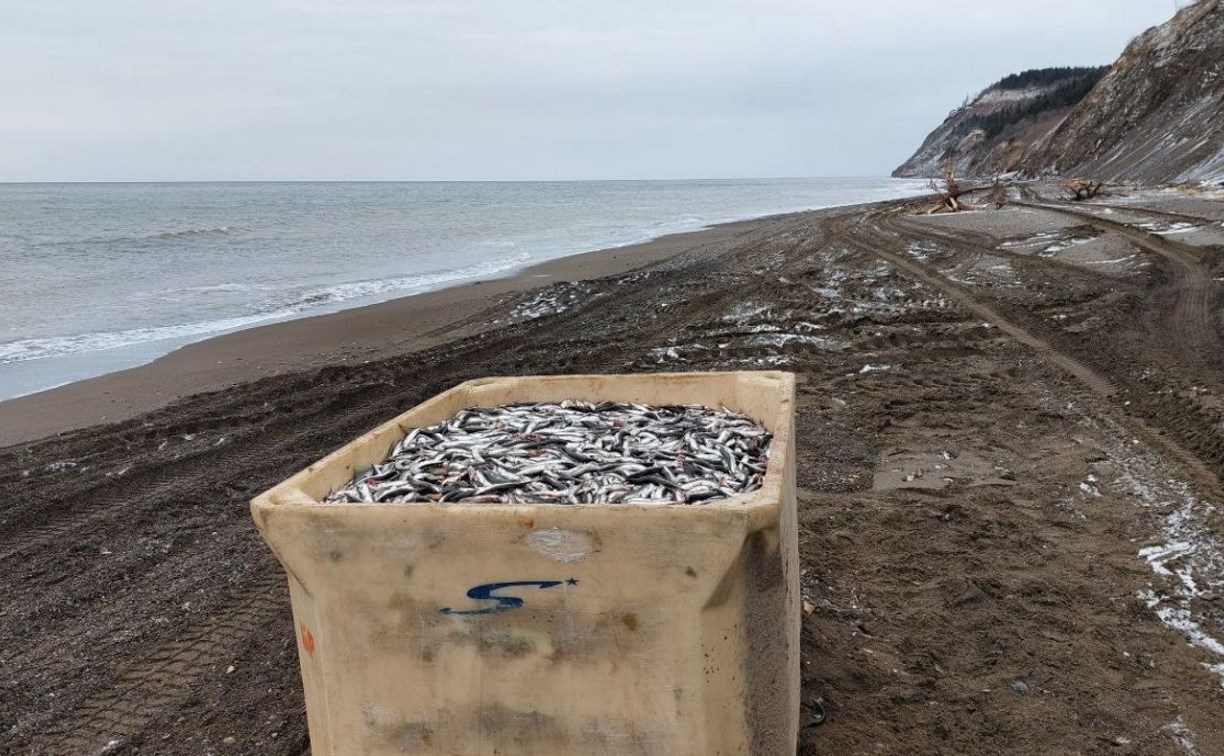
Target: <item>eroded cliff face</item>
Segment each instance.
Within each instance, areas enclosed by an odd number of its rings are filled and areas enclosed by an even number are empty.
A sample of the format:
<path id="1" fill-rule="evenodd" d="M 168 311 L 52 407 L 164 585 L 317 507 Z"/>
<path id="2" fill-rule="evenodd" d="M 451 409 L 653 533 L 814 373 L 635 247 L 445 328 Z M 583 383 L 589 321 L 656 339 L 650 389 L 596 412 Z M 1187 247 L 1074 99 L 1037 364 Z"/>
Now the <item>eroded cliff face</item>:
<path id="1" fill-rule="evenodd" d="M 943 161 L 950 158 L 956 163 L 958 175 L 967 176 L 989 176 L 1014 170 L 1028 149 L 1034 142 L 1047 135 L 1063 120 L 1073 105 L 1089 91 L 1103 73 L 1104 69 L 1067 68 L 1034 70 L 1007 77 L 988 88 L 970 102 L 955 110 L 924 142 L 917 153 L 894 171 L 894 177 L 913 177 L 934 176 L 940 173 Z"/>
<path id="2" fill-rule="evenodd" d="M 1030 177 L 1049 175 L 1076 176 L 1109 181 L 1128 180 L 1146 183 L 1216 183 L 1224 181 L 1224 0 L 1202 0 L 1179 11 L 1168 23 L 1147 31 L 1132 42 L 1115 64 L 1077 102 L 1027 115 L 1015 102 L 1033 102 L 1066 83 L 1051 82 L 1022 91 L 991 87 L 966 107 L 959 108 L 925 141 L 919 151 L 893 173 L 899 177 L 936 175 L 944 158 L 954 159 L 960 176 L 986 178 L 1013 172 Z M 993 126 L 997 129 L 1004 98 L 1015 98 L 1011 115 L 1021 115 L 994 134 L 979 125 L 996 113 Z"/>
<path id="3" fill-rule="evenodd" d="M 1145 32 L 1133 42 L 1098 85 L 1052 132 L 1043 138 L 1024 156 L 1020 166 L 1030 176 L 1056 172 L 1105 180 L 1132 180 L 1150 183 L 1224 182 L 1224 1 L 1202 0 L 1180 11 L 1170 22 Z"/>

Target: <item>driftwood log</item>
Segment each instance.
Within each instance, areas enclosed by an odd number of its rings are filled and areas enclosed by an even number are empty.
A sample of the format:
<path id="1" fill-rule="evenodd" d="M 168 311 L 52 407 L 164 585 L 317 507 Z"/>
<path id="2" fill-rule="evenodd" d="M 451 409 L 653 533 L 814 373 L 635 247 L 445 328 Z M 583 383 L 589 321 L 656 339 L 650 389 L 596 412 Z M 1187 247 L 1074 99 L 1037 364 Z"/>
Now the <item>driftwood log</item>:
<path id="1" fill-rule="evenodd" d="M 941 198 L 940 203 L 928 211 L 928 215 L 944 211 L 957 212 L 970 207 L 960 201 L 960 197 L 966 193 L 961 187 L 956 178 L 955 162 L 949 158 L 944 160 L 942 167 L 942 180 L 930 179 L 927 185 Z"/>
<path id="2" fill-rule="evenodd" d="M 1097 197 L 1101 192 L 1105 185 L 1103 181 L 1094 181 L 1089 179 L 1077 178 L 1066 180 L 1063 185 L 1064 189 L 1070 194 L 1073 201 L 1082 201 Z"/>
<path id="3" fill-rule="evenodd" d="M 996 176 L 990 188 L 990 202 L 994 205 L 996 209 L 1001 209 L 1008 204 L 1009 199 L 1006 186 L 1000 177 Z"/>

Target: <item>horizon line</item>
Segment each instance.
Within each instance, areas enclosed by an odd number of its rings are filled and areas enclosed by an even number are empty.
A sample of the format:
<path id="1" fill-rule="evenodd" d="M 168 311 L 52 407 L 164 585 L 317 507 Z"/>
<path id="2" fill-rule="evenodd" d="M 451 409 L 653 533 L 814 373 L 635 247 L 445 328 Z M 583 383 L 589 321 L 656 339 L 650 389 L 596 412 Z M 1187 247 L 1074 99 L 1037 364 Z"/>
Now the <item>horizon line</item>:
<path id="1" fill-rule="evenodd" d="M 320 184 L 333 183 L 435 183 L 439 184 L 452 183 L 617 183 L 642 182 L 734 181 L 823 180 L 861 179 L 887 179 L 894 178 L 887 174 L 861 174 L 856 175 L 770 176 L 641 178 L 538 179 L 132 179 L 114 180 L 106 179 L 84 180 L 0 180 L 0 186 L 11 185 L 115 184 L 241 184 L 274 183 Z"/>

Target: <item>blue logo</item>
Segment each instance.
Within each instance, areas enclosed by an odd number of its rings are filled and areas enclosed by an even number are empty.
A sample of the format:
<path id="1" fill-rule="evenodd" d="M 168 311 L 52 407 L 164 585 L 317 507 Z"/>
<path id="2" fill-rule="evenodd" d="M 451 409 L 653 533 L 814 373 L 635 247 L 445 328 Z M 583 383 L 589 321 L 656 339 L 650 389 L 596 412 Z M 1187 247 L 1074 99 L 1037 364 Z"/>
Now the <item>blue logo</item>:
<path id="1" fill-rule="evenodd" d="M 440 609 L 441 614 L 463 616 L 495 614 L 524 606 L 525 600 L 519 596 L 509 595 L 496 595 L 496 593 L 506 589 L 532 587 L 542 590 L 554 588 L 561 585 L 574 586 L 580 582 L 573 577 L 563 581 L 517 581 L 482 584 L 469 589 L 466 594 L 468 598 L 480 602 L 494 601 L 495 605 L 478 609 L 458 610 L 448 607 Z"/>

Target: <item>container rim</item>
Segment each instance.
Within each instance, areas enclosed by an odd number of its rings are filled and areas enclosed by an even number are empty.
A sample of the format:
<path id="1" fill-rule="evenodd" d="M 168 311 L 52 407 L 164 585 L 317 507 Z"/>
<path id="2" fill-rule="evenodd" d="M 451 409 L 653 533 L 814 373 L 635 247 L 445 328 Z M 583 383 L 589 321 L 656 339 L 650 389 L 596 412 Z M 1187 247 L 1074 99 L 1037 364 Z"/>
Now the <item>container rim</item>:
<path id="1" fill-rule="evenodd" d="M 574 375 L 510 376 L 479 378 L 463 382 L 420 403 L 344 445 L 252 499 L 252 509 L 270 508 L 337 512 L 410 511 L 448 512 L 458 515 L 462 512 L 503 513 L 530 511 L 593 511 L 624 512 L 737 510 L 741 511 L 776 507 L 792 448 L 795 375 L 785 371 L 721 371 L 715 372 L 661 373 L 621 373 Z M 777 381 L 777 405 L 774 418 L 753 418 L 756 422 L 773 425 L 770 431 L 773 435 L 764 478 L 759 488 L 728 497 L 695 504 L 671 502 L 657 504 L 596 502 L 571 504 L 544 501 L 511 503 L 493 502 L 422 502 L 406 503 L 384 502 L 325 503 L 306 493 L 301 486 L 307 480 L 339 461 L 349 448 L 387 432 L 399 430 L 401 439 L 406 431 L 402 419 L 452 394 L 511 380 L 579 381 L 587 379 L 624 379 L 636 377 L 670 380 L 718 380 L 730 376 Z"/>

